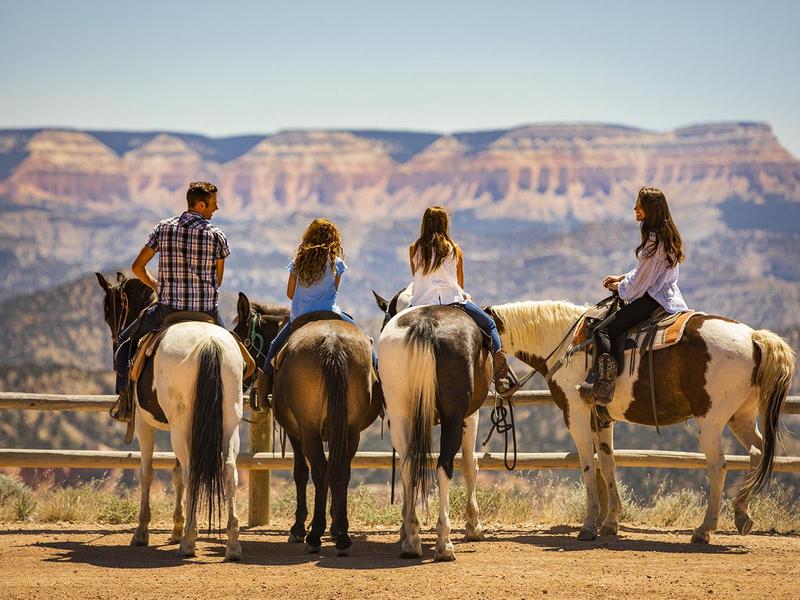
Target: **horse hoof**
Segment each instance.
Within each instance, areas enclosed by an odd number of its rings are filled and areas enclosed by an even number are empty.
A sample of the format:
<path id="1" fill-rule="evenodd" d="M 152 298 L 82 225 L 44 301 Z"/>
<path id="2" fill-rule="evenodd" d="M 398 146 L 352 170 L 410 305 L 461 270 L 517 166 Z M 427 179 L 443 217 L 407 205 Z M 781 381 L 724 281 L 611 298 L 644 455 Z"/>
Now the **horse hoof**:
<path id="1" fill-rule="evenodd" d="M 290 532 L 289 536 L 288 537 L 287 542 L 292 544 L 297 543 L 301 543 L 304 541 L 305 535 L 306 534 L 298 535 Z"/>
<path id="2" fill-rule="evenodd" d="M 754 524 L 753 520 L 748 515 L 744 514 L 745 515 L 737 515 L 735 518 L 735 524 L 738 531 L 741 535 L 747 535 L 751 531 Z"/>
<path id="3" fill-rule="evenodd" d="M 465 532 L 465 538 L 464 536 L 465 541 L 470 542 L 485 541 L 485 535 L 483 530 L 474 530 Z"/>
<path id="4" fill-rule="evenodd" d="M 600 535 L 614 535 L 614 536 L 618 534 L 618 530 L 617 526 L 607 525 L 601 525 L 599 532 Z"/>
<path id="5" fill-rule="evenodd" d="M 175 531 L 169 538 L 167 543 L 170 544 L 179 544 L 183 536 L 182 532 L 176 533 Z"/>
<path id="6" fill-rule="evenodd" d="M 442 551 L 436 551 L 434 557 L 434 562 L 450 562 L 455 560 L 454 552 L 452 548 L 447 548 Z"/>
<path id="7" fill-rule="evenodd" d="M 224 560 L 227 562 L 237 562 L 241 561 L 241 557 L 242 553 L 240 544 L 237 543 L 234 547 L 230 548 L 226 548 L 226 552 Z"/>
<path id="8" fill-rule="evenodd" d="M 141 535 L 137 533 L 133 537 L 130 543 L 130 546 L 139 547 L 149 546 L 149 534 L 145 534 Z"/>
<path id="9" fill-rule="evenodd" d="M 337 548 L 336 553 L 337 556 L 342 557 L 346 557 L 351 555 L 351 547 L 347 547 L 349 548 L 340 548 L 342 549 Z"/>
<path id="10" fill-rule="evenodd" d="M 195 557 L 196 553 L 195 549 L 185 549 L 181 548 L 178 553 L 180 557 L 188 558 Z"/>
<path id="11" fill-rule="evenodd" d="M 710 534 L 706 532 L 705 533 L 697 531 L 695 531 L 691 538 L 691 543 L 696 544 L 709 544 L 710 540 Z"/>
<path id="12" fill-rule="evenodd" d="M 596 532 L 589 530 L 581 529 L 577 537 L 578 541 L 591 541 L 596 540 L 597 536 Z"/>
<path id="13" fill-rule="evenodd" d="M 416 552 L 412 551 L 402 550 L 399 556 L 402 559 L 418 559 L 422 558 L 422 557 L 421 553 Z"/>
<path id="14" fill-rule="evenodd" d="M 321 544 L 320 546 L 315 546 L 308 543 L 306 543 L 304 548 L 305 552 L 309 554 L 313 554 L 320 553 L 321 548 Z"/>

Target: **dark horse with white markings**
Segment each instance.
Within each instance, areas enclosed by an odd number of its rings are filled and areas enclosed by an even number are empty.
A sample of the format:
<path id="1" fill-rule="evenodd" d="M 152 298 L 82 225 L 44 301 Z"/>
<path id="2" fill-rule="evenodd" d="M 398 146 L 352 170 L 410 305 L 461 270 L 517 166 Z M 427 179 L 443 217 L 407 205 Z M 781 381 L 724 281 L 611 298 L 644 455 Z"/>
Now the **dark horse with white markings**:
<path id="1" fill-rule="evenodd" d="M 441 425 L 440 452 L 437 464 L 437 471 L 440 503 L 435 560 L 440 561 L 454 560 L 453 545 L 450 539 L 449 490 L 457 450 L 462 449 L 462 468 L 468 495 L 466 510 L 466 540 L 482 540 L 483 535 L 475 492 L 478 467 L 474 452 L 478 423 L 478 412 L 488 393 L 493 370 L 491 355 L 475 322 L 458 307 L 434 305 L 409 308 L 392 317 L 392 311 L 397 310 L 401 292 L 388 303 L 376 294 L 376 301 L 387 314 L 378 349 L 380 371 L 393 445 L 401 458 L 401 477 L 403 485 L 403 522 L 400 531 L 402 549 L 400 557 L 421 558 L 422 550 L 415 504 L 419 494 L 426 503 L 433 477 L 430 467 L 433 428 L 437 415 Z"/>
<path id="2" fill-rule="evenodd" d="M 307 323 L 293 332 L 283 350 L 276 358 L 279 363 L 275 372 L 272 404 L 276 420 L 287 433 L 294 453 L 294 475 L 297 492 L 296 518 L 290 532 L 289 542 L 305 541 L 308 552 L 319 552 L 326 525 L 326 511 L 328 488 L 331 492 L 331 535 L 335 540 L 337 552 L 340 556 L 349 554 L 352 543 L 348 533 L 347 496 L 352 460 L 358 448 L 361 432 L 374 422 L 381 410 L 382 396 L 372 364 L 372 341 L 359 327 L 341 320 L 320 320 Z M 239 294 L 238 321 L 247 329 L 253 318 L 269 317 L 270 310 L 250 304 L 245 294 Z M 305 521 L 308 515 L 306 505 L 306 489 L 309 477 L 309 468 L 308 459 L 315 488 L 315 500 L 310 532 L 306 536 Z M 328 441 L 329 457 L 325 455 L 323 444 Z"/>
<path id="3" fill-rule="evenodd" d="M 596 539 L 599 508 L 593 445 L 597 450 L 601 471 L 609 491 L 609 510 L 600 530 L 600 534 L 616 534 L 621 506 L 615 480 L 615 464 L 613 452 L 613 421 L 621 421 L 649 425 L 679 423 L 691 418 L 696 420 L 701 451 L 706 455 L 709 486 L 705 519 L 692 535 L 692 543 L 707 543 L 718 522 L 726 470 L 721 438 L 726 425 L 749 454 L 753 470 L 734 500 L 735 522 L 740 533 L 747 534 L 754 524 L 747 511 L 750 497 L 765 485 L 771 473 L 776 445 L 780 411 L 792 380 L 794 369 L 794 352 L 780 337 L 766 330 L 754 330 L 746 325 L 723 317 L 698 314 L 689 317 L 683 336 L 677 344 L 652 352 L 654 383 L 657 400 L 654 416 L 648 360 L 642 360 L 635 372 L 626 367 L 618 379 L 612 401 L 606 407 L 611 422 L 593 423 L 591 405 L 582 399 L 576 388 L 586 376 L 584 360 L 576 358 L 566 364 L 549 379 L 550 389 L 577 447 L 587 496 L 587 513 L 579 534 L 581 540 Z M 566 343 L 572 327 L 587 308 L 564 302 L 519 302 L 489 307 L 488 311 L 496 320 L 503 344 L 510 352 L 546 376 L 560 357 L 558 348 Z M 760 413 L 765 436 L 758 431 L 757 420 Z"/>

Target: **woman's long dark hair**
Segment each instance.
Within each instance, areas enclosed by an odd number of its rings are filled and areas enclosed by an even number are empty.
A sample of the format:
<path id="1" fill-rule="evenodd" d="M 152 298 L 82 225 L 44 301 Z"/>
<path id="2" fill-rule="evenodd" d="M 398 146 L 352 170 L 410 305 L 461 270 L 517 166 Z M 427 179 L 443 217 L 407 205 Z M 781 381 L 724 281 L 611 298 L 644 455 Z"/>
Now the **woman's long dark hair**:
<path id="1" fill-rule="evenodd" d="M 334 223 L 324 218 L 315 218 L 304 232 L 302 241 L 295 254 L 293 270 L 301 286 L 308 287 L 320 280 L 326 272 L 328 265 L 335 271 L 335 261 L 337 257 L 344 257 L 339 231 Z"/>
<path id="2" fill-rule="evenodd" d="M 684 261 L 685 257 L 682 248 L 682 240 L 677 228 L 671 216 L 665 195 L 662 191 L 656 188 L 642 187 L 638 193 L 637 200 L 644 213 L 644 218 L 641 224 L 641 243 L 636 249 L 635 254 L 637 258 L 653 256 L 657 252 L 659 247 L 663 247 L 664 253 L 671 268 Z M 651 242 L 650 235 L 655 234 L 655 243 Z"/>
<path id="3" fill-rule="evenodd" d="M 419 238 L 415 240 L 412 265 L 412 273 L 421 268 L 423 274 L 427 274 L 438 269 L 449 254 L 455 254 L 457 246 L 450 237 L 449 230 L 449 218 L 445 209 L 439 206 L 434 206 L 426 209 L 422 219 Z"/>

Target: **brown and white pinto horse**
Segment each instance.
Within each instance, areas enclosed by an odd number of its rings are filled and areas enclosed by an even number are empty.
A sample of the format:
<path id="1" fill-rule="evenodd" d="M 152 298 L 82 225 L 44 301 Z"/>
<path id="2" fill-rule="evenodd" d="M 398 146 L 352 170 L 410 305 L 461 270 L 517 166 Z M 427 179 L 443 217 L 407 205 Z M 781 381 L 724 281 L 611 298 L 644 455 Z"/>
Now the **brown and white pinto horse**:
<path id="1" fill-rule="evenodd" d="M 618 379 L 612 402 L 606 407 L 613 420 L 649 425 L 675 424 L 693 417 L 697 423 L 700 448 L 706 456 L 709 485 L 705 518 L 693 534 L 692 543 L 707 543 L 717 526 L 723 493 L 726 468 L 721 438 L 726 425 L 749 454 L 753 470 L 739 491 L 734 502 L 736 526 L 740 533 L 747 534 L 754 525 L 747 511 L 750 496 L 765 485 L 770 476 L 776 445 L 780 410 L 791 383 L 794 370 L 794 353 L 782 338 L 767 330 L 755 330 L 741 323 L 717 316 L 695 315 L 689 319 L 683 337 L 676 345 L 655 351 L 653 356 L 657 406 L 657 422 L 653 416 L 648 361 L 642 361 L 634 375 L 626 367 Z M 602 476 L 608 486 L 609 510 L 600 528 L 600 534 L 617 534 L 621 504 L 615 481 L 615 464 L 613 452 L 613 422 L 604 427 L 592 427 L 592 407 L 581 398 L 576 388 L 585 377 L 585 360 L 576 357 L 555 373 L 549 382 L 551 392 L 577 447 L 587 496 L 587 513 L 578 537 L 583 541 L 596 538 L 599 506 L 593 447 L 597 448 Z M 561 356 L 557 347 L 586 308 L 565 302 L 544 301 L 512 303 L 490 307 L 506 349 L 544 375 Z M 760 413 L 765 435 L 759 432 L 757 420 Z"/>
<path id="2" fill-rule="evenodd" d="M 492 375 L 492 360 L 479 329 L 471 318 L 458 308 L 438 305 L 407 308 L 393 317 L 391 312 L 398 309 L 398 299 L 405 293 L 407 302 L 408 291 L 404 290 L 388 303 L 375 293 L 376 300 L 387 315 L 378 348 L 380 372 L 393 446 L 401 458 L 401 478 L 403 486 L 403 523 L 400 530 L 401 558 L 421 558 L 422 550 L 415 504 L 419 493 L 426 502 L 432 482 L 429 463 L 432 446 L 432 430 L 437 416 L 441 424 L 440 451 L 437 464 L 440 507 L 434 560 L 441 561 L 455 560 L 454 549 L 450 539 L 449 490 L 457 450 L 462 449 L 462 471 L 467 489 L 466 524 L 465 539 L 482 540 L 483 534 L 475 492 L 478 466 L 474 451 L 478 425 L 478 411 L 487 396 Z"/>

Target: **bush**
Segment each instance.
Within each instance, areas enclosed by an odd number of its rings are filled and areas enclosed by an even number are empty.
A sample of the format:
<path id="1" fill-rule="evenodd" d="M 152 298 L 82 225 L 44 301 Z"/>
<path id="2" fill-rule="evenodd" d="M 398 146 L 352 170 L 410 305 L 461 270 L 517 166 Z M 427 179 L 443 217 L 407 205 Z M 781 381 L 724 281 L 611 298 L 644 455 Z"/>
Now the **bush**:
<path id="1" fill-rule="evenodd" d="M 0 520 L 13 520 L 20 521 L 27 520 L 33 513 L 37 505 L 33 491 L 20 480 L 15 477 L 0 474 Z"/>

